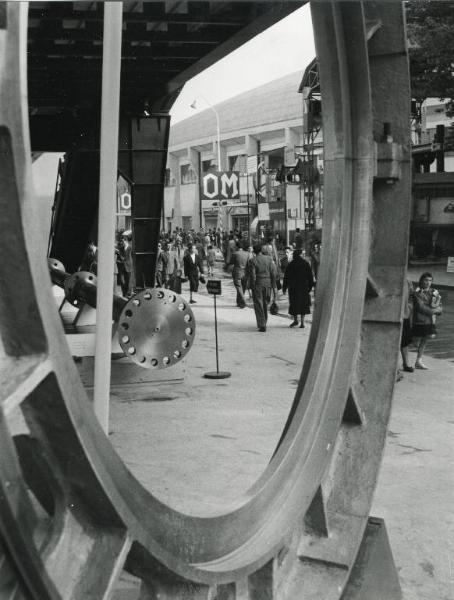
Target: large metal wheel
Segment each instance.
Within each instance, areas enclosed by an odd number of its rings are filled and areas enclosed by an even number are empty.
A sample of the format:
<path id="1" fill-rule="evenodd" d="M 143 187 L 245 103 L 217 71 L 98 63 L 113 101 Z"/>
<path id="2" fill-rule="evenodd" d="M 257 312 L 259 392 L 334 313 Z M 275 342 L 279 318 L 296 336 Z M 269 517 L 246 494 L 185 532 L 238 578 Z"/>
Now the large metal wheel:
<path id="1" fill-rule="evenodd" d="M 409 100 L 407 55 L 401 2 L 318 2 L 312 4 L 323 101 L 325 152 L 325 204 L 322 264 L 317 292 L 318 307 L 295 401 L 280 443 L 266 471 L 230 512 L 207 518 L 190 517 L 165 506 L 145 490 L 126 469 L 95 420 L 66 344 L 51 294 L 46 262 L 35 230 L 26 93 L 26 54 L 27 10 L 24 2 L 0 5 L 0 175 L 1 253 L 0 322 L 3 351 L 1 360 L 0 479 L 0 598 L 68 599 L 109 598 L 123 567 L 143 579 L 142 599 L 328 600 L 341 598 L 365 528 L 382 454 L 390 410 L 399 345 L 402 293 L 406 261 L 409 208 Z M 383 135 L 383 123 L 390 123 L 392 138 Z M 18 426 L 18 415 L 23 415 L 26 423 Z"/>

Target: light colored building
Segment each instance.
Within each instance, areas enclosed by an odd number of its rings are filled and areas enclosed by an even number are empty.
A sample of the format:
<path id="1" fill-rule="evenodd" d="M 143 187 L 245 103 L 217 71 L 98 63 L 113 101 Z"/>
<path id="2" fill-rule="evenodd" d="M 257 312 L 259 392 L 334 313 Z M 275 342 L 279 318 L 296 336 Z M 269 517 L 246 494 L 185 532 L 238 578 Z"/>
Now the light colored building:
<path id="1" fill-rule="evenodd" d="M 431 98 L 423 103 L 420 110 L 420 119 L 416 121 L 413 154 L 414 173 L 413 178 L 413 214 L 410 229 L 410 259 L 412 263 L 446 263 L 448 256 L 454 256 L 454 143 L 453 118 L 446 115 L 446 102 Z M 439 132 L 443 139 L 437 138 L 437 127 Z M 440 133 L 440 127 L 445 130 Z"/>
<path id="2" fill-rule="evenodd" d="M 305 101 L 299 90 L 303 74 L 299 71 L 232 98 L 213 107 L 207 104 L 207 109 L 172 126 L 170 132 L 164 207 L 165 226 L 169 230 L 179 225 L 186 229 L 213 228 L 221 226 L 226 230 L 254 228 L 254 234 L 266 231 L 280 236 L 282 240 L 291 238 L 296 227 L 313 231 L 321 227 L 322 206 L 321 197 L 323 164 L 320 139 L 316 143 L 315 169 L 308 167 L 303 150 L 303 117 Z M 218 201 L 201 197 L 202 177 L 211 171 L 234 171 L 239 173 L 239 198 L 225 201 L 225 206 L 218 206 Z M 315 202 L 309 203 L 307 181 L 314 174 L 316 179 Z"/>

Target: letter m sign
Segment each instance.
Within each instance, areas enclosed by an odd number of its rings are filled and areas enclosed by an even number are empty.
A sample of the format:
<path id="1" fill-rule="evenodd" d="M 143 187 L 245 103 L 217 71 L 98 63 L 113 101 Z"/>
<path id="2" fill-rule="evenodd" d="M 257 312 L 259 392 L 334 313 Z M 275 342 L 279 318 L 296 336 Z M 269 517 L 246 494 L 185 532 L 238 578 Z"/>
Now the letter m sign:
<path id="1" fill-rule="evenodd" d="M 239 189 L 239 171 L 217 171 L 208 173 L 203 176 L 201 194 L 202 199 L 211 200 L 232 200 L 240 198 Z"/>

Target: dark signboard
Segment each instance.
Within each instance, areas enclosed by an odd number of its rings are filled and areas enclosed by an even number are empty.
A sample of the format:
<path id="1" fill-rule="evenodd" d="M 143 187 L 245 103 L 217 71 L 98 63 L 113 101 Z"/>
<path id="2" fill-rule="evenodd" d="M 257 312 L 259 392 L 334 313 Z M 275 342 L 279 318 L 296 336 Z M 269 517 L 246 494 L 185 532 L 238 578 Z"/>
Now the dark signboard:
<path id="1" fill-rule="evenodd" d="M 222 293 L 221 288 L 221 280 L 212 279 L 208 279 L 206 285 L 208 294 L 220 295 Z"/>

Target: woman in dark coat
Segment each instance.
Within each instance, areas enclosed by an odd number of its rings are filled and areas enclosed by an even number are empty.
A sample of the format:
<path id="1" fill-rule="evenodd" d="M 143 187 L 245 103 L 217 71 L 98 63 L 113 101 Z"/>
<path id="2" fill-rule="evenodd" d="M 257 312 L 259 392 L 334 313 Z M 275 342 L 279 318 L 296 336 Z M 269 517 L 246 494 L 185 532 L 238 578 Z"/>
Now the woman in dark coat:
<path id="1" fill-rule="evenodd" d="M 298 325 L 298 315 L 301 315 L 301 322 L 300 327 L 304 329 L 304 315 L 310 314 L 310 309 L 311 303 L 310 292 L 314 285 L 312 270 L 307 261 L 302 258 L 302 250 L 298 247 L 293 253 L 293 260 L 289 262 L 284 274 L 283 287 L 283 294 L 288 290 L 289 296 L 289 314 L 293 316 L 293 321 L 289 327 L 294 327 Z"/>

